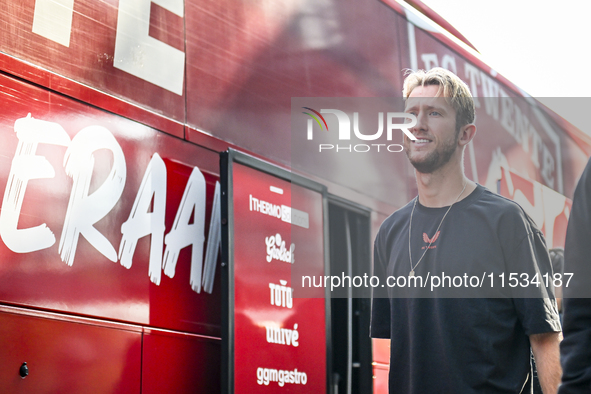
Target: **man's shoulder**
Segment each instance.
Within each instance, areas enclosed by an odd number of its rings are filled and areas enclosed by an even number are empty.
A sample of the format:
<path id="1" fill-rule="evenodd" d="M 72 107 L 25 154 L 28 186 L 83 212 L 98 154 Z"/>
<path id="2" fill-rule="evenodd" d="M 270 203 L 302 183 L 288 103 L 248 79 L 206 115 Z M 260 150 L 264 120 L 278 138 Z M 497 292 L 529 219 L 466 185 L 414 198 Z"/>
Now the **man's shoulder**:
<path id="1" fill-rule="evenodd" d="M 479 199 L 473 204 L 473 208 L 482 212 L 490 220 L 497 223 L 502 227 L 506 229 L 510 226 L 517 226 L 527 231 L 525 232 L 539 231 L 536 224 L 521 206 L 516 202 L 498 194 L 493 192 L 488 189 L 481 186 L 483 191 Z"/>
<path id="2" fill-rule="evenodd" d="M 495 212 L 500 213 L 507 213 L 520 214 L 524 212 L 523 208 L 516 202 L 496 193 L 494 193 L 487 188 L 479 185 L 480 188 L 482 188 L 482 192 L 480 198 L 475 202 L 482 204 L 486 208 L 494 209 Z"/>
<path id="3" fill-rule="evenodd" d="M 487 214 L 500 216 L 507 215 L 515 215 L 521 217 L 527 216 L 523 208 L 516 202 L 491 191 L 483 186 L 479 185 L 478 188 L 482 191 L 478 199 L 472 205 L 475 209 L 484 210 Z"/>

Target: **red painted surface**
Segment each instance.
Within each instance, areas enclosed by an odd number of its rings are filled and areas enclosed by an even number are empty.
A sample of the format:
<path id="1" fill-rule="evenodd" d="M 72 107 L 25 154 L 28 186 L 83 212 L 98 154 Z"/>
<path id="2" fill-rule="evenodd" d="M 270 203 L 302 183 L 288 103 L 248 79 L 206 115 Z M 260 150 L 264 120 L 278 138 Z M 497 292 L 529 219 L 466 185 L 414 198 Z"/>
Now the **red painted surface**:
<path id="1" fill-rule="evenodd" d="M 201 394 L 219 393 L 221 384 L 220 371 L 221 358 L 220 343 L 219 338 L 207 338 L 175 332 L 166 331 L 155 329 L 149 329 L 144 332 L 142 360 L 142 394 L 176 393 Z"/>
<path id="2" fill-rule="evenodd" d="M 58 248 L 64 224 L 73 183 L 63 166 L 66 147 L 49 144 L 39 144 L 36 154 L 46 158 L 55 171 L 55 177 L 48 179 L 32 179 L 27 184 L 18 225 L 20 230 L 45 224 L 54 233 L 56 241 L 52 246 L 27 253 L 16 253 L 0 241 L 0 256 L 3 263 L 0 267 L 0 301 L 7 303 L 93 316 L 209 335 L 220 336 L 220 299 L 219 272 L 213 288 L 213 294 L 191 290 L 189 273 L 191 261 L 191 247 L 182 250 L 172 279 L 163 274 L 160 286 L 152 283 L 148 275 L 150 236 L 141 238 L 138 243 L 131 268 L 127 269 L 118 262 L 111 262 L 80 235 L 72 265 L 68 266 L 60 257 Z M 156 152 L 166 163 L 167 181 L 166 212 L 166 234 L 170 231 L 189 175 L 194 167 L 198 167 L 205 176 L 207 196 L 205 233 L 208 231 L 214 188 L 218 170 L 218 156 L 214 153 L 166 135 L 144 126 L 28 84 L 0 75 L 0 104 L 3 109 L 0 117 L 0 194 L 4 196 L 19 141 L 15 132 L 15 122 L 29 114 L 35 119 L 63 127 L 71 140 L 87 126 L 102 126 L 113 135 L 125 158 L 127 173 L 122 195 L 105 217 L 94 226 L 117 251 L 122 238 L 121 226 L 128 219 L 149 161 Z M 105 150 L 96 151 L 90 193 L 102 185 L 113 164 L 113 157 Z"/>
<path id="3" fill-rule="evenodd" d="M 390 339 L 384 339 L 372 338 L 372 345 L 373 357 L 374 361 L 384 364 L 388 364 L 390 360 Z"/>
<path id="4" fill-rule="evenodd" d="M 373 394 L 388 394 L 388 376 L 390 360 L 390 339 L 378 339 L 374 338 L 372 341 L 373 369 Z"/>
<path id="5" fill-rule="evenodd" d="M 187 37 L 187 123 L 193 127 L 210 132 L 243 148 L 288 165 L 292 156 L 290 147 L 291 131 L 289 120 L 291 97 L 347 97 L 398 96 L 402 86 L 400 69 L 392 63 L 399 61 L 397 26 L 401 17 L 380 3 L 373 1 L 345 1 L 338 4 L 314 5 L 298 2 L 287 2 L 276 9 L 265 2 L 236 1 L 216 2 L 191 2 L 186 2 Z M 324 166 L 307 166 L 298 169 L 329 179 L 339 175 Z M 360 179 L 355 177 L 345 183 L 350 187 Z"/>
<path id="6" fill-rule="evenodd" d="M 180 138 L 184 138 L 184 124 L 164 116 L 159 112 L 154 112 L 122 99 L 84 84 L 76 80 L 64 78 L 52 72 L 30 63 L 0 52 L 0 68 L 10 74 L 51 89 L 87 103 L 123 116 Z"/>
<path id="7" fill-rule="evenodd" d="M 322 211 L 322 195 L 272 176 L 239 164 L 233 164 L 234 222 L 234 393 L 270 392 L 318 393 L 326 391 L 326 334 L 324 289 L 313 289 L 313 294 L 305 294 L 296 282 L 304 272 L 308 275 L 324 275 L 324 257 Z M 288 223 L 280 218 L 257 211 L 250 197 L 278 206 L 284 205 L 305 212 L 309 215 L 309 227 L 305 228 Z M 263 377 L 264 369 L 305 373 L 306 381 L 299 384 L 270 382 Z M 270 299 L 272 285 L 296 288 L 291 305 L 281 296 Z M 293 244 L 293 264 L 274 257 L 272 250 L 291 250 Z M 273 328 L 288 330 L 289 340 L 284 337 L 280 340 L 271 332 Z M 282 189 L 282 195 L 271 191 L 270 186 Z M 291 260 L 290 256 L 284 255 L 284 259 Z"/>
<path id="8" fill-rule="evenodd" d="M 388 375 L 389 369 L 387 365 L 383 365 L 379 364 L 380 365 L 374 365 L 373 371 L 374 375 L 374 381 L 373 394 L 388 394 Z"/>
<path id="9" fill-rule="evenodd" d="M 141 375 L 142 336 L 141 332 L 119 328 L 107 327 L 96 324 L 67 321 L 0 311 L 0 391 L 4 393 L 119 393 L 140 393 Z M 29 376 L 22 379 L 18 370 L 25 361 L 29 369 Z"/>

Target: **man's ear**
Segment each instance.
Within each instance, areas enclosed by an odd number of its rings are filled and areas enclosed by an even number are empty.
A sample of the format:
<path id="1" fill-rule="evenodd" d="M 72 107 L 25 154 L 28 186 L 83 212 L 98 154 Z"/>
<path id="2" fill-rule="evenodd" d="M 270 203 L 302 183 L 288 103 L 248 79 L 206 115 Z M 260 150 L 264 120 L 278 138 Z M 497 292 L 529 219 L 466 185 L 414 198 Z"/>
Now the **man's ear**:
<path id="1" fill-rule="evenodd" d="M 458 142 L 458 144 L 463 147 L 470 143 L 474 137 L 476 133 L 476 126 L 473 124 L 468 124 L 460 128 Z"/>

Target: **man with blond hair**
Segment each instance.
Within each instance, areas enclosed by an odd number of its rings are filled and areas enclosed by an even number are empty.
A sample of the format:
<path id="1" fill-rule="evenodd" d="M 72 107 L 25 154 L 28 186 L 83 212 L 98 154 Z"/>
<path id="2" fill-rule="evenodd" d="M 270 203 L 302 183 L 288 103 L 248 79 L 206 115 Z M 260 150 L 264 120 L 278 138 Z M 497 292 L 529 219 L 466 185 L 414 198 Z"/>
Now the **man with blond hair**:
<path id="1" fill-rule="evenodd" d="M 415 169 L 418 196 L 384 221 L 376 238 L 374 248 L 374 274 L 384 278 L 412 278 L 489 278 L 498 279 L 499 274 L 507 272 L 533 274 L 551 272 L 551 265 L 543 236 L 520 206 L 471 181 L 464 175 L 463 160 L 464 149 L 476 134 L 474 101 L 467 85 L 451 72 L 441 68 L 419 71 L 408 74 L 404 83 L 405 111 L 417 121 L 410 129 L 416 140 L 404 136 L 404 147 L 409 160 Z M 552 289 L 542 286 L 530 288 L 521 295 L 491 283 L 487 292 L 463 293 L 465 285 L 448 294 L 441 286 L 415 297 L 413 291 L 402 292 L 394 287 L 376 288 L 373 296 L 371 331 L 372 337 L 391 339 L 389 393 L 512 393 L 531 392 L 530 343 L 535 357 L 541 384 L 545 393 L 555 393 L 560 380 L 559 347 L 561 329 Z"/>

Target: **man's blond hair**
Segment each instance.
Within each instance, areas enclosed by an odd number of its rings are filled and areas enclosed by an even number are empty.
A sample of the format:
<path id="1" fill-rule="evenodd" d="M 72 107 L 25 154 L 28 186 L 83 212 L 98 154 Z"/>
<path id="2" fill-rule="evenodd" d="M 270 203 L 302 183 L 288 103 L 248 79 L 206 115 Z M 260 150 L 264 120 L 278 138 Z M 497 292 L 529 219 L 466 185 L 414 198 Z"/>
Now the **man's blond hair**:
<path id="1" fill-rule="evenodd" d="M 436 67 L 428 71 L 420 70 L 416 71 L 408 70 L 403 87 L 403 97 L 406 100 L 414 89 L 419 86 L 423 86 L 437 85 L 439 88 L 437 95 L 445 97 L 456 112 L 456 129 L 458 130 L 465 125 L 474 123 L 475 117 L 475 107 L 472 95 L 468 86 L 458 77 L 453 73 L 440 67 Z"/>

